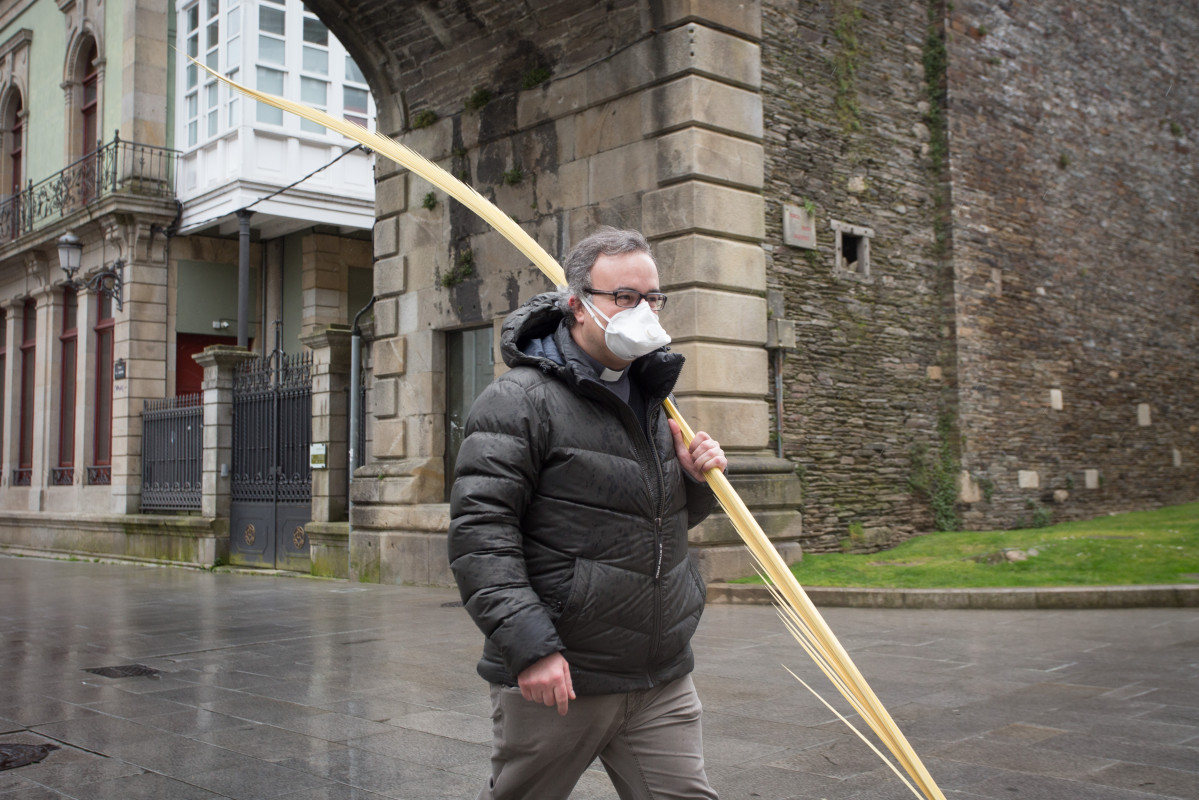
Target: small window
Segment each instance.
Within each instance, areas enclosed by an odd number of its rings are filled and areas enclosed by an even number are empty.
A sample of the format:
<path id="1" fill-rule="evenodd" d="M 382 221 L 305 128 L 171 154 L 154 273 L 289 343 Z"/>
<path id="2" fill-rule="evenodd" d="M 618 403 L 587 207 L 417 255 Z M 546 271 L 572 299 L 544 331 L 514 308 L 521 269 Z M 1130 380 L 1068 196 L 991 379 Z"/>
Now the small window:
<path id="1" fill-rule="evenodd" d="M 306 104 L 321 111 L 326 111 L 328 102 L 328 82 L 306 77 L 301 77 L 300 81 L 301 95 L 301 101 Z M 324 127 L 305 119 L 301 119 L 301 129 L 311 133 L 322 134 L 327 131 Z"/>
<path id="2" fill-rule="evenodd" d="M 284 75 L 282 71 L 260 66 L 257 69 L 257 88 L 261 91 L 272 94 L 283 95 Z M 257 120 L 264 123 L 282 125 L 283 121 L 283 111 L 263 103 L 257 103 Z"/>
<path id="3" fill-rule="evenodd" d="M 834 274 L 854 276 L 862 278 L 869 278 L 871 274 L 870 257 L 870 240 L 874 235 L 873 229 L 853 225 L 835 220 L 830 220 L 830 227 L 835 231 L 835 251 Z"/>
<path id="4" fill-rule="evenodd" d="M 304 42 L 315 44 L 327 47 L 329 43 L 329 33 L 327 27 L 315 17 L 310 17 L 306 16 L 303 20 L 303 38 Z"/>
<path id="5" fill-rule="evenodd" d="M 285 35 L 285 10 L 274 8 L 267 6 L 262 6 L 259 10 L 259 29 L 264 32 L 276 35 L 281 37 Z"/>
<path id="6" fill-rule="evenodd" d="M 362 71 L 348 54 L 345 58 L 345 68 L 346 80 L 363 84 L 367 83 L 365 77 Z"/>
<path id="7" fill-rule="evenodd" d="M 466 420 L 473 403 L 494 377 L 494 326 L 487 326 L 478 328 L 446 332 L 446 398 L 447 402 L 446 437 L 446 499 L 449 499 L 457 457 L 465 435 Z"/>
<path id="8" fill-rule="evenodd" d="M 345 86 L 343 90 L 343 100 L 344 118 L 364 128 L 367 128 L 367 117 L 369 109 L 369 94 L 366 90 Z"/>

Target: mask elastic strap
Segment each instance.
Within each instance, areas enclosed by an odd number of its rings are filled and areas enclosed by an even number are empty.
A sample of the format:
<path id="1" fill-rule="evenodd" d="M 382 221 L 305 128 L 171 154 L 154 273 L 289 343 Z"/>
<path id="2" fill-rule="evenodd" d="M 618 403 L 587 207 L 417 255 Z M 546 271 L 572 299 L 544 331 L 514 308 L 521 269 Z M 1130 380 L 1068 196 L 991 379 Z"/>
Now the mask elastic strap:
<path id="1" fill-rule="evenodd" d="M 606 332 L 607 324 L 611 322 L 611 318 L 608 317 L 591 303 L 587 298 L 579 297 L 589 314 L 598 326 Z M 601 325 L 600 321 L 596 317 L 596 313 L 605 320 L 605 324 Z"/>

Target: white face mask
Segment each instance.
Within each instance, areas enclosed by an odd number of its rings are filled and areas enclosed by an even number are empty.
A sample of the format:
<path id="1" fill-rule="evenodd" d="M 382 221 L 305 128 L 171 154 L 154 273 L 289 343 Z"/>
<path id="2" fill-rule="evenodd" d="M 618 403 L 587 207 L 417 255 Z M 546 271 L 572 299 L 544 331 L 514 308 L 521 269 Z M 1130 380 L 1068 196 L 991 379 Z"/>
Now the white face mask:
<path id="1" fill-rule="evenodd" d="M 643 299 L 635 308 L 623 310 L 609 317 L 599 310 L 587 298 L 581 298 L 584 306 L 596 324 L 600 325 L 597 314 L 605 320 L 606 326 L 601 326 L 605 333 L 605 344 L 616 357 L 623 360 L 632 361 L 670 343 L 671 338 L 662 327 L 656 314 Z"/>

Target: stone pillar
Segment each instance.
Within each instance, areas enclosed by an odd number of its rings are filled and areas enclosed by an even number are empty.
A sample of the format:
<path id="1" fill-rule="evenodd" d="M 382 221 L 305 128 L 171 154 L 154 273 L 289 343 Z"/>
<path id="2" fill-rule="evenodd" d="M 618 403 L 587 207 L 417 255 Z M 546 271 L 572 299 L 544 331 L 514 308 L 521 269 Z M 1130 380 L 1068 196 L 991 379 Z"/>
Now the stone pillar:
<path id="1" fill-rule="evenodd" d="M 730 457 L 729 480 L 788 562 L 800 558 L 800 486 L 791 463 L 770 453 L 769 362 L 767 349 L 766 260 L 762 245 L 765 238 L 763 120 L 761 95 L 761 10 L 759 2 L 729 4 L 698 0 L 674 0 L 654 5 L 654 28 L 667 31 L 655 39 L 666 81 L 645 92 L 641 131 L 652 143 L 651 159 L 658 187 L 642 196 L 642 230 L 655 246 L 663 284 L 672 297 L 662 314 L 664 325 L 674 338 L 674 349 L 688 359 L 676 391 L 680 409 L 695 430 L 704 430 L 720 440 Z M 690 533 L 703 577 L 714 580 L 753 574 L 749 554 L 727 516 L 719 513 Z"/>
<path id="2" fill-rule="evenodd" d="M 115 301 L 114 364 L 124 360 L 124 378 L 113 380 L 111 511 L 118 514 L 139 514 L 141 483 L 141 413 L 146 399 L 158 399 L 166 396 L 167 287 L 166 238 L 152 233 L 151 225 L 168 225 L 170 218 L 140 216 L 134 217 L 107 217 L 101 220 L 107 242 L 105 252 L 119 254 L 124 263 L 123 310 L 117 312 Z M 116 268 L 117 261 L 102 266 Z"/>
<path id="3" fill-rule="evenodd" d="M 59 465 L 62 411 L 62 353 L 63 293 L 61 287 L 46 287 L 44 301 L 39 299 L 38 380 L 45 382 L 44 394 L 38 407 L 38 413 L 45 420 L 37 426 L 42 439 L 39 449 L 42 457 L 41 481 L 43 485 L 42 510 L 53 511 L 74 510 L 61 487 L 51 495 L 47 488 L 55 486 L 54 471 Z M 72 478 L 72 484 L 80 477 L 77 465 Z M 34 484 L 38 483 L 38 471 L 35 469 Z"/>
<path id="4" fill-rule="evenodd" d="M 46 489 L 50 482 L 50 469 L 52 462 L 50 451 L 54 428 L 58 420 L 52 409 L 57 383 L 53 376 L 58 341 L 51 328 L 54 312 L 54 289 L 47 284 L 30 293 L 36 302 L 36 319 L 32 432 L 32 470 L 26 508 L 30 511 L 45 511 Z"/>
<path id="5" fill-rule="evenodd" d="M 237 365 L 254 356 L 248 349 L 227 345 L 212 345 L 192 358 L 205 369 L 202 386 L 203 404 L 202 516 L 213 518 L 229 518 L 231 500 L 232 409 L 233 371 Z"/>
<path id="6" fill-rule="evenodd" d="M 466 175 L 558 257 L 600 224 L 642 229 L 655 247 L 664 288 L 672 295 L 662 319 L 689 363 L 676 392 L 688 421 L 718 438 L 731 455 L 730 478 L 789 561 L 799 557 L 799 484 L 791 464 L 771 453 L 765 255 L 763 116 L 761 96 L 761 3 L 706 0 L 657 0 L 646 5 L 645 27 L 656 35 L 614 44 L 612 54 L 485 108 L 400 134 L 413 149 Z M 445 331 L 492 323 L 524 300 L 551 287 L 517 250 L 483 224 L 462 214 L 421 179 L 380 160 L 377 166 L 374 287 L 376 332 L 370 412 L 374 423 L 370 459 L 352 488 L 351 570 L 357 578 L 384 582 L 447 583 L 445 483 Z M 726 518 L 718 514 L 691 537 L 703 573 L 709 580 L 753 574 L 748 553 Z M 536 181 L 519 177 L 535 170 Z"/>
<path id="7" fill-rule="evenodd" d="M 167 0 L 136 0 L 124 4 L 120 37 L 122 41 L 121 60 L 122 109 L 121 138 L 144 144 L 163 146 L 167 144 L 168 69 L 168 44 L 164 40 L 163 32 L 167 30 L 169 8 Z"/>
<path id="8" fill-rule="evenodd" d="M 301 337 L 302 343 L 313 351 L 312 398 L 312 444 L 325 446 L 326 469 L 312 469 L 312 520 L 318 522 L 333 522 L 343 520 L 347 511 L 348 465 L 348 396 L 347 391 L 350 368 L 350 352 L 351 334 L 349 328 L 332 326 Z"/>
<path id="9" fill-rule="evenodd" d="M 326 326 L 346 323 L 347 270 L 341 259 L 341 237 L 325 234 L 309 234 L 302 239 L 302 292 L 303 302 L 301 322 L 301 329 L 304 334 L 317 332 Z"/>

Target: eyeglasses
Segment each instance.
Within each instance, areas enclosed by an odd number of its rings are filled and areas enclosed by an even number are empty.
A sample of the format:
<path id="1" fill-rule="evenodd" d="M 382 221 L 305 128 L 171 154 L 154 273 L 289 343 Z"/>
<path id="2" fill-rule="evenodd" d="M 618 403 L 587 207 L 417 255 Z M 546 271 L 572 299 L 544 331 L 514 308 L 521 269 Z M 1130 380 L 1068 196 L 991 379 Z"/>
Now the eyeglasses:
<path id="1" fill-rule="evenodd" d="M 646 301 L 652 310 L 656 312 L 661 310 L 665 305 L 668 298 L 666 294 L 659 292 L 642 293 L 631 289 L 623 289 L 611 291 L 588 289 L 588 294 L 597 295 L 605 295 L 613 297 L 616 306 L 628 309 L 634 308 L 639 305 L 642 299 Z"/>

